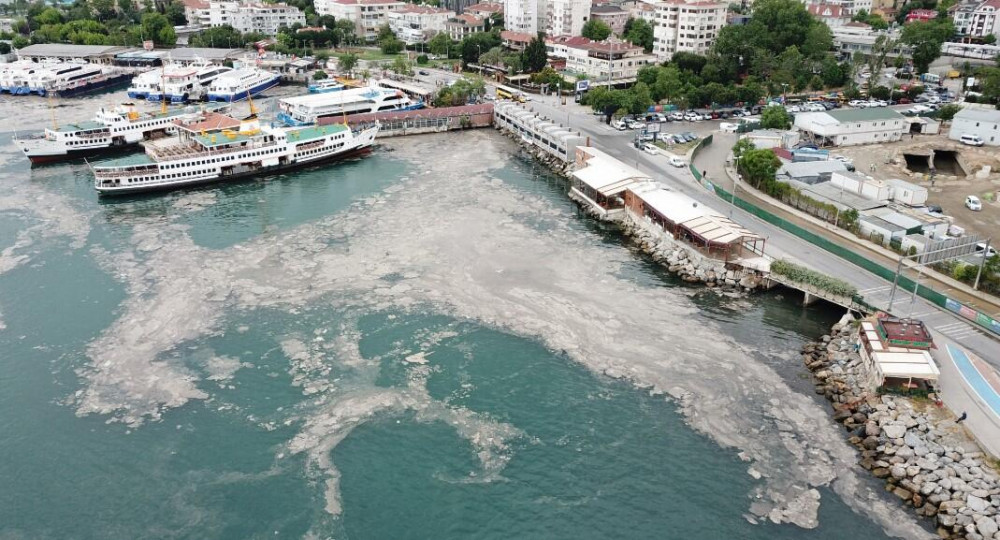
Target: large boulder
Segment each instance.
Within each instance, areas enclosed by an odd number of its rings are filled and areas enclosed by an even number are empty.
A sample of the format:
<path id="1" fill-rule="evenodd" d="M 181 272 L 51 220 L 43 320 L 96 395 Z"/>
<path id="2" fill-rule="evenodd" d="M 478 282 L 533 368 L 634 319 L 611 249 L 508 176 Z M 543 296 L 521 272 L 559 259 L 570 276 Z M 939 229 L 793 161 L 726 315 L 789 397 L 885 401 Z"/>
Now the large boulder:
<path id="1" fill-rule="evenodd" d="M 976 528 L 980 534 L 987 538 L 990 538 L 1000 530 L 996 522 L 993 518 L 983 516 L 976 520 Z"/>
<path id="2" fill-rule="evenodd" d="M 989 502 L 981 498 L 971 494 L 969 494 L 966 499 L 966 506 L 976 513 L 981 513 L 986 510 L 986 508 L 990 506 Z"/>
<path id="3" fill-rule="evenodd" d="M 903 438 L 906 434 L 906 429 L 904 425 L 898 424 L 888 424 L 883 427 L 882 430 L 886 437 L 890 439 L 896 439 Z"/>

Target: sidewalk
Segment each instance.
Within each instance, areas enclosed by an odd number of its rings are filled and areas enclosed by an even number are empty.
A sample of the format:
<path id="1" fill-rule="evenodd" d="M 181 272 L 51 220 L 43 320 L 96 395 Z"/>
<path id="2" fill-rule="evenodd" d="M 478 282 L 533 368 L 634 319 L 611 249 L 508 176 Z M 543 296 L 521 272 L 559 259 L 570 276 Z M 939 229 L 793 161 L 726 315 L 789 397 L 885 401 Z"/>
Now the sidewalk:
<path id="1" fill-rule="evenodd" d="M 885 248 L 863 240 L 846 231 L 773 199 L 744 183 L 739 183 L 736 195 L 832 242 L 849 246 L 857 253 L 891 270 L 897 268 L 899 255 Z M 715 133 L 713 143 L 696 156 L 695 166 L 708 173 L 709 181 L 716 183 L 732 193 L 735 171 L 725 162 L 736 139 L 736 134 Z M 923 274 L 924 282 L 934 282 L 933 288 L 939 292 L 997 318 L 1000 314 L 1000 301 L 942 274 L 925 268 Z M 912 269 L 916 266 L 912 261 L 906 260 L 903 267 Z"/>

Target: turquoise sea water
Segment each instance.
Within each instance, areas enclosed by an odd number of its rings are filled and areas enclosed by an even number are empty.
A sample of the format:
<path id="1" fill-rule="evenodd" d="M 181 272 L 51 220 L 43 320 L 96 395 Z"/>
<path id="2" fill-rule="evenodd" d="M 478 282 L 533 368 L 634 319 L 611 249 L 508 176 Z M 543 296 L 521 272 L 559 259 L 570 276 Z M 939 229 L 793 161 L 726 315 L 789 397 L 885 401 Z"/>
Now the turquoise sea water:
<path id="1" fill-rule="evenodd" d="M 140 424 L 117 423 L 122 411 L 77 415 L 84 395 L 99 383 L 93 372 L 102 336 L 139 331 L 127 317 L 157 308 L 159 273 L 143 263 L 183 260 L 179 245 L 198 250 L 206 265 L 219 254 L 302 240 L 302 236 L 284 236 L 326 219 L 378 211 L 377 195 L 422 172 L 404 157 L 382 150 L 366 159 L 263 181 L 119 201 L 97 201 L 85 165 L 71 164 L 31 170 L 14 154 L 0 172 L 0 188 L 11 194 L 0 207 L 0 250 L 8 249 L 0 266 L 0 431 L 0 538 L 707 538 L 880 538 L 882 527 L 851 510 L 834 492 L 823 489 L 817 529 L 805 530 L 792 525 L 752 524 L 745 518 L 755 482 L 733 448 L 723 448 L 705 434 L 689 428 L 673 403 L 627 382 L 596 375 L 563 351 L 495 324 L 460 316 L 430 301 L 383 303 L 364 285 L 318 293 L 295 307 L 221 300 L 223 314 L 200 335 L 182 336 L 154 356 L 205 393 Z M 730 299 L 681 284 L 638 254 L 624 254 L 615 274 L 631 287 L 670 289 L 695 311 L 683 324 L 707 327 L 751 350 L 794 388 L 810 389 L 794 350 L 835 322 L 839 314 L 772 294 Z M 617 254 L 626 249 L 616 232 L 579 216 L 564 196 L 565 186 L 503 145 L 508 162 L 493 175 L 518 197 L 546 203 L 546 213 L 521 218 L 530 234 L 547 235 L 555 221 L 569 225 L 582 240 Z M 363 233 L 345 221 L 346 239 L 325 232 L 297 263 L 312 263 Z M 279 295 L 286 285 L 280 272 L 259 281 L 261 299 Z M 170 380 L 161 378 L 142 387 L 151 402 Z M 145 403 L 123 390 L 101 394 L 126 404 Z M 337 478 L 338 515 L 330 514 L 329 478 Z M 210 274 L 197 261 L 169 276 Z M 184 242 L 144 237 L 168 229 L 185 238 Z M 123 359 L 141 355 L 141 341 L 120 352 Z M 234 278 L 270 264 L 262 257 Z M 141 369 L 127 372 L 133 380 L 160 371 Z M 381 278 L 389 286 L 406 281 L 402 275 Z"/>

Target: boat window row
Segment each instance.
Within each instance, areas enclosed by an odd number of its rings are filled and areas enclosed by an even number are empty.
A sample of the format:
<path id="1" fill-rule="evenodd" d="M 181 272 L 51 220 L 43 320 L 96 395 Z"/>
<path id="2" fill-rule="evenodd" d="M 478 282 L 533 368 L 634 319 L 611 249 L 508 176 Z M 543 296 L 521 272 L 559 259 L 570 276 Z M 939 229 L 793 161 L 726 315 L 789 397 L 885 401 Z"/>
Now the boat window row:
<path id="1" fill-rule="evenodd" d="M 66 141 L 66 145 L 73 146 L 87 144 L 93 144 L 97 143 L 106 142 L 107 140 L 105 137 L 100 139 L 86 140 L 70 140 Z"/>

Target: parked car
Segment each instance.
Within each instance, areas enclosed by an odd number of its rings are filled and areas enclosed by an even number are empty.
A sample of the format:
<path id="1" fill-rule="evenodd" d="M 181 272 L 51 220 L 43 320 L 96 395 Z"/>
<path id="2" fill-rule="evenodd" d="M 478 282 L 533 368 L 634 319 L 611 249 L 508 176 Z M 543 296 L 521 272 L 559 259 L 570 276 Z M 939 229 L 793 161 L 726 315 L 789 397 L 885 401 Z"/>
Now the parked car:
<path id="1" fill-rule="evenodd" d="M 690 141 L 697 140 L 699 137 L 695 134 L 691 132 L 683 132 L 683 135 Z"/>
<path id="2" fill-rule="evenodd" d="M 960 142 L 967 145 L 980 147 L 984 145 L 984 140 L 977 135 L 962 134 L 960 138 Z"/>
<path id="3" fill-rule="evenodd" d="M 678 111 L 670 114 L 669 118 L 674 121 L 682 121 L 685 119 L 685 115 L 682 113 Z"/>
<path id="4" fill-rule="evenodd" d="M 626 124 L 623 120 L 619 119 L 618 120 L 614 120 L 609 124 L 615 129 L 621 131 L 623 131 L 627 129 L 627 125 Z"/>
<path id="5" fill-rule="evenodd" d="M 428 71 L 424 70 L 419 70 L 418 73 L 419 75 L 426 76 L 430 75 L 430 73 Z"/>
<path id="6" fill-rule="evenodd" d="M 975 249 L 976 251 L 975 256 L 982 256 L 986 253 L 987 258 L 992 257 L 997 255 L 998 251 L 991 246 L 987 247 L 987 245 L 985 242 L 977 243 Z"/>
<path id="7" fill-rule="evenodd" d="M 735 133 L 739 125 L 732 123 L 727 122 L 723 122 L 719 124 L 719 128 L 722 132 L 731 133 Z"/>
<path id="8" fill-rule="evenodd" d="M 965 200 L 965 206 L 969 209 L 973 211 L 982 211 L 982 204 L 980 200 L 977 196 L 973 195 L 968 195 Z"/>
<path id="9" fill-rule="evenodd" d="M 646 142 L 648 143 L 643 144 L 642 149 L 645 152 L 651 155 L 655 155 L 659 154 L 659 150 L 654 144 Z"/>
<path id="10" fill-rule="evenodd" d="M 684 115 L 684 120 L 689 121 L 699 121 L 702 119 L 700 114 L 695 113 L 693 112 L 689 112 Z"/>
<path id="11" fill-rule="evenodd" d="M 687 166 L 685 162 L 679 158 L 675 157 L 670 157 L 669 162 L 672 166 L 680 168 Z"/>
<path id="12" fill-rule="evenodd" d="M 916 115 L 929 112 L 933 109 L 925 105 L 920 104 L 916 104 L 905 111 L 907 113 L 911 114 Z"/>
<path id="13" fill-rule="evenodd" d="M 673 139 L 676 144 L 682 144 L 688 141 L 687 140 L 686 138 L 679 134 L 675 134 L 674 136 L 673 134 Z"/>
<path id="14" fill-rule="evenodd" d="M 854 99 L 856 100 L 851 100 L 847 103 L 852 107 L 857 107 L 855 108 L 861 107 L 863 102 L 860 100 L 858 100 Z"/>
<path id="15" fill-rule="evenodd" d="M 628 129 L 639 129 L 645 126 L 644 124 L 633 119 L 629 118 L 624 121 Z"/>

